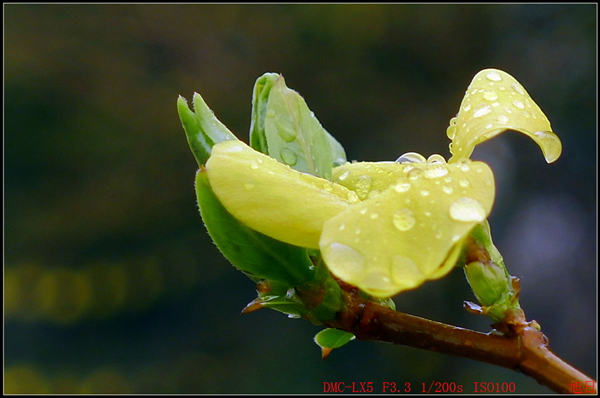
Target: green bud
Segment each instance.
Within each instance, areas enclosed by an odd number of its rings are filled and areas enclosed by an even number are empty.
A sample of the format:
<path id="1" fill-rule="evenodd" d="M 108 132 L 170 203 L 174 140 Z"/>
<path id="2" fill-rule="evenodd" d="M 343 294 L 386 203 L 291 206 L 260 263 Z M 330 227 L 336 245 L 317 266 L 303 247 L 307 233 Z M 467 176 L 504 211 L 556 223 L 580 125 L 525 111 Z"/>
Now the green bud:
<path id="1" fill-rule="evenodd" d="M 507 300 L 511 287 L 511 282 L 502 268 L 494 263 L 490 261 L 485 262 L 481 261 L 473 261 L 464 267 L 466 275 L 477 299 L 484 306 L 490 306 L 500 304 Z"/>

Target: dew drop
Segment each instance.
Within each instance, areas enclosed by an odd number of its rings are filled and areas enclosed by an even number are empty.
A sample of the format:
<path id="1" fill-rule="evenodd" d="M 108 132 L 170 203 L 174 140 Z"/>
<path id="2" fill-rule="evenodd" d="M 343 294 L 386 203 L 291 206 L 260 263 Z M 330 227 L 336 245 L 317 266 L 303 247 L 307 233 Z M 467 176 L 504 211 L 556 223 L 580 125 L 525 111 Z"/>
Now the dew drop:
<path id="1" fill-rule="evenodd" d="M 470 222 L 480 222 L 484 220 L 486 215 L 485 211 L 482 206 L 477 200 L 467 197 L 462 197 L 454 202 L 450 207 L 450 214 L 451 218 L 457 221 Z"/>
<path id="2" fill-rule="evenodd" d="M 256 170 L 260 167 L 259 166 L 257 162 L 253 160 L 253 161 L 250 162 L 250 168 L 254 170 Z"/>
<path id="3" fill-rule="evenodd" d="M 444 192 L 448 194 L 452 194 L 453 190 L 453 188 L 449 186 L 445 186 L 442 188 L 443 192 Z"/>
<path id="4" fill-rule="evenodd" d="M 232 146 L 227 150 L 230 152 L 240 152 L 244 150 L 244 148 L 240 146 Z"/>
<path id="5" fill-rule="evenodd" d="M 409 190 L 411 186 L 410 182 L 405 178 L 402 178 L 397 181 L 395 187 L 394 185 L 394 190 L 399 193 L 405 192 Z"/>
<path id="6" fill-rule="evenodd" d="M 401 208 L 394 213 L 393 218 L 393 222 L 396 228 L 402 231 L 406 231 L 411 229 L 415 223 L 415 219 L 412 211 L 406 208 Z"/>
<path id="7" fill-rule="evenodd" d="M 328 266 L 334 271 L 335 275 L 344 280 L 353 280 L 362 275 L 365 269 L 365 260 L 364 256 L 354 249 L 346 245 L 339 243 L 332 243 L 323 247 L 323 256 Z"/>
<path id="8" fill-rule="evenodd" d="M 436 235 L 435 233 L 435 238 L 438 239 L 442 239 L 440 238 L 444 235 L 443 234 L 442 230 L 437 230 Z"/>
<path id="9" fill-rule="evenodd" d="M 408 280 L 413 280 L 422 278 L 423 274 L 417 266 L 413 260 L 408 257 L 399 255 L 395 255 L 392 260 L 392 275 L 393 279 L 399 283 L 406 284 Z"/>
<path id="10" fill-rule="evenodd" d="M 492 112 L 492 109 L 490 105 L 486 104 L 482 104 L 476 108 L 478 109 L 473 113 L 473 117 L 477 118 L 480 117 L 484 116 Z"/>
<path id="11" fill-rule="evenodd" d="M 504 124 L 508 123 L 509 119 L 506 115 L 500 114 L 497 118 L 497 122 L 500 123 Z"/>
<path id="12" fill-rule="evenodd" d="M 372 179 L 370 176 L 366 175 L 362 175 L 357 178 L 355 184 L 355 190 L 361 200 L 363 200 L 367 198 L 372 185 Z"/>
<path id="13" fill-rule="evenodd" d="M 491 81 L 496 82 L 500 81 L 502 80 L 502 76 L 496 71 L 491 71 L 486 74 L 486 78 Z"/>
<path id="14" fill-rule="evenodd" d="M 268 111 L 267 109 L 266 115 L 267 117 L 272 118 L 275 116 L 275 110 L 271 109 L 269 109 Z"/>
<path id="15" fill-rule="evenodd" d="M 493 101 L 497 99 L 498 99 L 498 95 L 496 91 L 491 89 L 490 90 L 486 90 L 483 95 L 484 99 L 488 100 L 489 101 Z"/>
<path id="16" fill-rule="evenodd" d="M 459 183 L 460 186 L 464 188 L 466 188 L 470 185 L 468 180 L 460 180 Z"/>
<path id="17" fill-rule="evenodd" d="M 295 140 L 297 135 L 297 133 L 295 130 L 288 127 L 285 124 L 281 123 L 276 123 L 278 132 L 280 136 L 283 140 L 287 142 L 291 142 Z"/>
<path id="18" fill-rule="evenodd" d="M 359 200 L 359 198 L 355 191 L 349 191 L 348 196 L 348 201 L 351 203 L 357 203 Z"/>
<path id="19" fill-rule="evenodd" d="M 345 229 L 345 224 L 341 224 L 339 228 L 340 232 L 341 231 Z"/>
<path id="20" fill-rule="evenodd" d="M 395 162 L 400 163 L 422 163 L 426 162 L 426 160 L 421 154 L 414 152 L 407 152 L 399 157 Z"/>
<path id="21" fill-rule="evenodd" d="M 471 109 L 471 105 L 467 103 L 463 108 L 464 111 L 467 112 Z"/>
<path id="22" fill-rule="evenodd" d="M 431 154 L 427 159 L 427 163 L 446 163 L 446 162 L 443 156 L 439 154 Z"/>
<path id="23" fill-rule="evenodd" d="M 378 271 L 371 271 L 366 275 L 362 281 L 362 285 L 367 289 L 374 291 L 388 291 L 394 287 L 389 276 L 387 276 L 384 272 Z"/>
<path id="24" fill-rule="evenodd" d="M 349 170 L 345 170 L 338 178 L 338 180 L 343 181 L 350 175 L 350 171 Z"/>
<path id="25" fill-rule="evenodd" d="M 433 179 L 437 178 L 442 177 L 448 174 L 448 170 L 446 166 L 441 164 L 430 164 L 424 171 L 424 177 L 428 179 Z"/>
<path id="26" fill-rule="evenodd" d="M 515 107 L 522 110 L 525 109 L 525 105 L 519 100 L 514 100 L 512 103 Z"/>
<path id="27" fill-rule="evenodd" d="M 470 169 L 469 165 L 466 163 L 462 163 L 460 166 L 460 170 L 464 172 L 468 172 Z"/>
<path id="28" fill-rule="evenodd" d="M 367 210 L 367 208 L 363 208 L 360 210 L 360 214 L 364 214 L 362 215 L 366 214 Z"/>
<path id="29" fill-rule="evenodd" d="M 371 190 L 368 195 L 368 199 L 374 198 L 375 197 L 380 194 L 380 191 L 376 189 L 372 190 Z"/>
<path id="30" fill-rule="evenodd" d="M 378 218 L 378 214 L 376 213 L 372 213 L 370 216 L 371 219 L 375 219 Z"/>
<path id="31" fill-rule="evenodd" d="M 420 194 L 421 194 L 421 196 L 425 197 L 429 195 L 431 193 L 427 190 L 422 190 Z"/>
<path id="32" fill-rule="evenodd" d="M 288 165 L 293 166 L 297 163 L 298 157 L 295 152 L 288 148 L 282 148 L 280 152 L 280 156 L 283 162 Z"/>
<path id="33" fill-rule="evenodd" d="M 522 95 L 525 95 L 525 92 L 523 88 L 520 84 L 516 83 L 514 83 L 510 85 L 512 86 L 513 90 Z"/>
<path id="34" fill-rule="evenodd" d="M 419 178 L 423 172 L 423 170 L 419 168 L 413 168 L 415 169 L 411 169 L 408 173 L 408 178 L 412 180 Z"/>

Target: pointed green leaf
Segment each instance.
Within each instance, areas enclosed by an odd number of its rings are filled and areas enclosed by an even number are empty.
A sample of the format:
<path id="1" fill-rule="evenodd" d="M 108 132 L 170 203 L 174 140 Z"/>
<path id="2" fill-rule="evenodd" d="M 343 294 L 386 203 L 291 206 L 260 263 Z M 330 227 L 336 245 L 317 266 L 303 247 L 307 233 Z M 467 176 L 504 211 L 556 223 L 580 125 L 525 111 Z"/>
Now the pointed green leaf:
<path id="1" fill-rule="evenodd" d="M 329 328 L 320 331 L 315 335 L 314 340 L 316 344 L 323 348 L 332 349 L 339 348 L 343 346 L 349 342 L 355 339 L 355 336 L 351 333 L 343 331 L 338 329 Z"/>
<path id="2" fill-rule="evenodd" d="M 342 147 L 321 125 L 300 95 L 286 86 L 281 74 L 272 84 L 268 97 L 267 107 L 264 116 L 264 132 L 267 144 L 267 153 L 282 163 L 286 164 L 299 171 L 330 179 L 333 164 L 340 164 L 345 162 L 345 154 Z M 262 115 L 262 108 L 255 112 L 260 119 Z M 264 101 L 256 101 L 260 104 L 264 104 Z M 256 127 L 253 131 L 261 132 Z M 256 126 L 260 125 L 257 121 Z"/>
<path id="3" fill-rule="evenodd" d="M 254 149 L 265 154 L 269 154 L 267 138 L 265 132 L 265 120 L 267 109 L 267 103 L 271 89 L 279 74 L 273 73 L 266 73 L 258 78 L 254 86 L 252 100 L 252 110 L 249 140 L 250 146 Z"/>
<path id="4" fill-rule="evenodd" d="M 200 95 L 195 93 L 193 98 L 194 112 L 189 109 L 186 99 L 180 96 L 177 102 L 177 107 L 180 119 L 185 132 L 189 146 L 199 166 L 205 163 L 209 157 L 213 146 L 218 143 L 229 140 L 237 140 L 237 137 L 222 123 L 218 120 L 212 111 L 208 107 Z"/>

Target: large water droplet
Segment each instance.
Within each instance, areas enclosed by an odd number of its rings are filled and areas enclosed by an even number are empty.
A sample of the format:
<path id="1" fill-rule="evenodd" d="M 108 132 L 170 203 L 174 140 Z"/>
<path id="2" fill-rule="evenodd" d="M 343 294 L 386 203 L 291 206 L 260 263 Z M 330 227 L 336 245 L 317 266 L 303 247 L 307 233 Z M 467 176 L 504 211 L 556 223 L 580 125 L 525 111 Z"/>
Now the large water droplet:
<path id="1" fill-rule="evenodd" d="M 427 159 L 427 163 L 446 163 L 446 161 L 444 157 L 442 155 L 438 154 L 431 154 Z"/>
<path id="2" fill-rule="evenodd" d="M 399 157 L 396 161 L 398 163 L 422 163 L 426 162 L 426 159 L 421 154 L 414 152 L 407 152 Z"/>
<path id="3" fill-rule="evenodd" d="M 371 271 L 363 278 L 362 285 L 368 290 L 377 291 L 379 290 L 384 291 L 388 291 L 394 287 L 391 281 L 390 277 L 383 272 L 379 271 Z"/>
<path id="4" fill-rule="evenodd" d="M 280 155 L 283 162 L 288 165 L 293 166 L 297 163 L 298 157 L 296 153 L 290 149 L 288 148 L 284 148 L 280 151 Z"/>
<path id="5" fill-rule="evenodd" d="M 449 209 L 451 218 L 458 221 L 469 222 L 480 222 L 485 219 L 486 213 L 484 209 L 480 203 L 476 200 L 468 197 L 462 197 L 454 202 Z"/>
<path id="6" fill-rule="evenodd" d="M 484 116 L 492 112 L 492 108 L 490 105 L 486 104 L 480 104 L 474 112 L 472 116 L 476 118 Z"/>
<path id="7" fill-rule="evenodd" d="M 366 175 L 361 175 L 356 179 L 355 186 L 355 190 L 361 200 L 363 200 L 367 198 L 372 185 L 372 179 L 370 176 Z"/>
<path id="8" fill-rule="evenodd" d="M 278 132 L 280 136 L 283 140 L 287 142 L 291 142 L 295 140 L 297 135 L 297 133 L 294 129 L 290 128 L 284 124 L 282 123 L 276 123 Z"/>
<path id="9" fill-rule="evenodd" d="M 486 78 L 491 81 L 496 82 L 500 81 L 502 80 L 502 76 L 496 71 L 491 71 L 486 74 Z"/>
<path id="10" fill-rule="evenodd" d="M 413 260 L 407 257 L 399 255 L 395 255 L 392 260 L 392 275 L 393 279 L 399 283 L 406 284 L 407 280 L 412 280 L 422 278 L 423 274 L 417 266 Z"/>
<path id="11" fill-rule="evenodd" d="M 398 230 L 405 231 L 409 230 L 415 225 L 415 219 L 413 214 L 411 210 L 406 208 L 401 208 L 394 213 L 393 218 L 393 223 Z"/>
<path id="12" fill-rule="evenodd" d="M 339 243 L 332 243 L 323 247 L 323 254 L 325 261 L 338 277 L 344 280 L 353 280 L 362 275 L 365 269 L 365 260 L 364 256 L 354 249 L 346 245 Z"/>
<path id="13" fill-rule="evenodd" d="M 445 164 L 431 164 L 424 170 L 424 174 L 425 178 L 432 179 L 442 177 L 448 174 L 448 170 Z"/>

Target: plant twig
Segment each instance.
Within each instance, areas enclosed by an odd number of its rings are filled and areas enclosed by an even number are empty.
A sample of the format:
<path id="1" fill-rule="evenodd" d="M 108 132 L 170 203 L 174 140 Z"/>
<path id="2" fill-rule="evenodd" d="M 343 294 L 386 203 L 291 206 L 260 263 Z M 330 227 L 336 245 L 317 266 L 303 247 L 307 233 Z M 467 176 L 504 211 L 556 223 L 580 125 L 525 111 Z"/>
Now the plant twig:
<path id="1" fill-rule="evenodd" d="M 343 292 L 346 303 L 346 309 L 338 314 L 336 320 L 327 323 L 326 326 L 340 329 L 354 334 L 357 339 L 383 341 L 472 359 L 520 371 L 556 392 L 563 393 L 573 392 L 573 384 L 585 385 L 591 382 L 595 383 L 593 379 L 573 368 L 550 351 L 547 339 L 542 332 L 530 326 L 521 327 L 513 336 L 491 333 L 487 334 L 437 322 L 406 314 L 363 299 L 353 292 Z"/>

